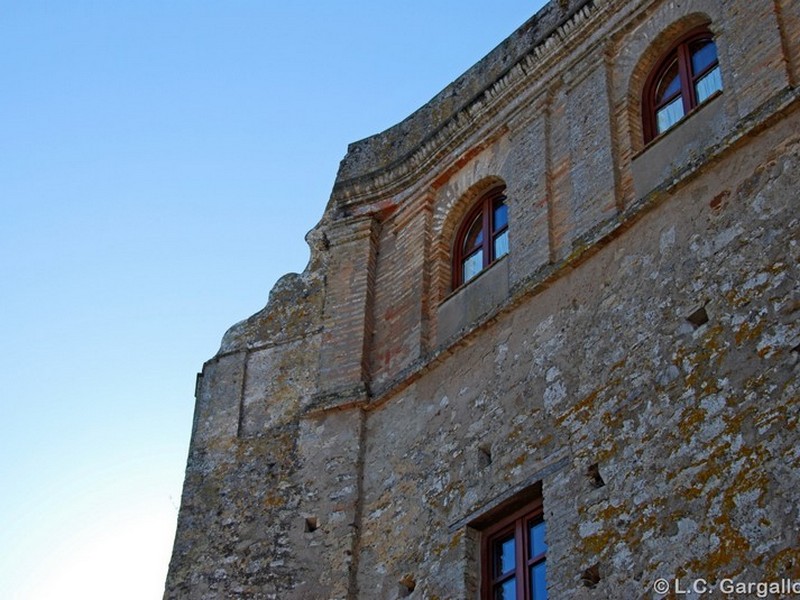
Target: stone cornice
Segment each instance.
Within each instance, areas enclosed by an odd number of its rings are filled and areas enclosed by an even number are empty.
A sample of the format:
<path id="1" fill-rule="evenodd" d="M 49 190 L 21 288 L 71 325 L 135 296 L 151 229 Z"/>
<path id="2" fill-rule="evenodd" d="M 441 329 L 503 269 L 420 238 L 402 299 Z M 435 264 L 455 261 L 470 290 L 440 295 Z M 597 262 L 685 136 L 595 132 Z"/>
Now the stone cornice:
<path id="1" fill-rule="evenodd" d="M 380 200 L 394 195 L 414 184 L 447 155 L 455 151 L 479 130 L 488 126 L 494 118 L 520 95 L 520 90 L 526 88 L 567 50 L 567 45 L 572 46 L 586 38 L 591 31 L 585 27 L 588 22 L 613 0 L 587 0 L 577 10 L 545 36 L 542 40 L 463 108 L 457 111 L 419 144 L 400 157 L 387 161 L 385 165 L 361 175 L 337 181 L 332 192 L 331 205 L 342 207 Z M 394 133 L 391 129 L 378 136 L 389 136 Z"/>

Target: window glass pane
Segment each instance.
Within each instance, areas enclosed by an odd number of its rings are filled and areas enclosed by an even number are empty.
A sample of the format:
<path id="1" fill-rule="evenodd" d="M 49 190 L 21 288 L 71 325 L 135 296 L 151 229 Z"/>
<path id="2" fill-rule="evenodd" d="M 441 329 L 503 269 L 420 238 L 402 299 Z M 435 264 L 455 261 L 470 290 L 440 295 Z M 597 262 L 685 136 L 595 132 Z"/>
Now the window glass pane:
<path id="1" fill-rule="evenodd" d="M 529 532 L 530 534 L 529 543 L 530 547 L 531 557 L 540 555 L 546 552 L 547 548 L 545 541 L 545 521 L 531 524 Z"/>
<path id="2" fill-rule="evenodd" d="M 464 259 L 463 264 L 462 281 L 465 283 L 477 275 L 483 268 L 483 250 L 479 250 L 465 259 Z"/>
<path id="3" fill-rule="evenodd" d="M 680 91 L 680 80 L 677 53 L 671 60 L 668 67 L 662 73 L 656 85 L 655 104 L 658 105 L 668 100 L 673 96 Z"/>
<path id="4" fill-rule="evenodd" d="M 495 587 L 495 594 L 494 596 L 495 600 L 516 600 L 516 582 L 514 578 L 512 578 Z"/>
<path id="5" fill-rule="evenodd" d="M 545 573 L 545 562 L 541 562 L 531 567 L 530 573 L 531 591 L 531 596 L 533 600 L 546 600 L 547 596 Z"/>
<path id="6" fill-rule="evenodd" d="M 717 55 L 715 43 L 710 39 L 694 41 L 689 48 L 691 56 L 692 68 L 692 74 L 695 75 L 702 72 L 717 60 Z"/>
<path id="7" fill-rule="evenodd" d="M 494 231 L 499 230 L 507 226 L 507 206 L 501 199 L 495 202 L 494 210 L 493 223 Z"/>
<path id="8" fill-rule="evenodd" d="M 495 238 L 494 243 L 494 258 L 495 260 L 507 254 L 509 250 L 508 245 L 508 229 Z"/>
<path id="9" fill-rule="evenodd" d="M 483 224 L 482 214 L 479 213 L 475 218 L 473 222 L 470 226 L 464 242 L 463 250 L 465 254 L 469 253 L 476 248 L 481 246 L 483 241 L 482 223 Z"/>
<path id="10" fill-rule="evenodd" d="M 704 101 L 714 93 L 722 89 L 722 84 L 719 67 L 717 66 L 704 76 L 698 80 L 695 87 L 697 102 L 701 103 Z"/>
<path id="11" fill-rule="evenodd" d="M 671 127 L 683 117 L 684 113 L 683 108 L 682 99 L 680 96 L 656 112 L 657 129 L 658 133 L 662 133 Z"/>
<path id="12" fill-rule="evenodd" d="M 513 534 L 509 538 L 496 542 L 495 551 L 495 564 L 496 566 L 495 577 L 514 570 L 516 562 L 515 553 L 515 539 Z"/>

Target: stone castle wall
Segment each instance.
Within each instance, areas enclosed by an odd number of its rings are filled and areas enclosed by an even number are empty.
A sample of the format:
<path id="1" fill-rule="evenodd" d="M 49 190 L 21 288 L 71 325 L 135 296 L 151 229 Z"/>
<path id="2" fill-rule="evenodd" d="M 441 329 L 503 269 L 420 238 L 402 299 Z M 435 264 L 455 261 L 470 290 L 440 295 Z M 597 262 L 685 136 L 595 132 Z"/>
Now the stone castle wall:
<path id="1" fill-rule="evenodd" d="M 265 309 L 231 328 L 198 379 L 195 418 L 175 545 L 164 598 L 478 598 L 480 527 L 489 514 L 520 494 L 541 493 L 548 529 L 547 579 L 550 598 L 651 598 L 655 579 L 770 581 L 800 577 L 799 295 L 800 159 L 800 5 L 792 0 L 571 0 L 553 1 L 469 71 L 394 129 L 350 145 L 320 224 L 307 236 L 312 256 L 306 271 L 279 280 Z M 641 92 L 647 75 L 677 35 L 706 22 L 716 36 L 724 90 L 670 132 L 645 146 L 641 126 Z M 455 231 L 476 197 L 497 184 L 506 185 L 511 252 L 464 287 L 451 290 L 450 259 Z M 584 573 L 599 573 L 587 587 Z"/>

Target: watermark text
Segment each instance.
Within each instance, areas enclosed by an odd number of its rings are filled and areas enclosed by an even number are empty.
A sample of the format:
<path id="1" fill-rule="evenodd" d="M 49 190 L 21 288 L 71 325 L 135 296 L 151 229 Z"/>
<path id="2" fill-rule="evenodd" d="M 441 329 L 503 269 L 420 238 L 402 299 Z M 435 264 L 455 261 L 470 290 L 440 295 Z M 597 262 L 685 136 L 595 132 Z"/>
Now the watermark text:
<path id="1" fill-rule="evenodd" d="M 702 578 L 690 580 L 659 578 L 653 584 L 653 590 L 660 595 L 672 593 L 677 596 L 687 595 L 691 594 L 695 596 L 718 591 L 723 594 L 744 597 L 764 598 L 777 597 L 800 596 L 800 580 L 794 580 L 786 578 L 776 581 L 745 582 L 724 578 L 716 582 L 711 582 Z"/>

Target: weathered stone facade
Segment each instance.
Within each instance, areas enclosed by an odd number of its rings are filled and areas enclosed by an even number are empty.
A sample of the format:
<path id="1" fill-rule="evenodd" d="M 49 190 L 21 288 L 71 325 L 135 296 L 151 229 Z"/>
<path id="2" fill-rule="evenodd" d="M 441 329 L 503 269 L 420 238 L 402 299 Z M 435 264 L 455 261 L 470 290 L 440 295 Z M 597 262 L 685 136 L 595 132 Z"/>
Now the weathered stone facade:
<path id="1" fill-rule="evenodd" d="M 524 490 L 540 490 L 548 529 L 547 579 L 550 598 L 676 597 L 678 592 L 654 593 L 655 580 L 765 582 L 800 578 L 800 393 L 800 303 L 798 277 L 800 210 L 800 4 L 795 0 L 554 0 L 489 55 L 409 118 L 386 132 L 350 145 L 320 224 L 308 236 L 312 256 L 306 271 L 281 278 L 264 310 L 231 328 L 198 379 L 196 412 L 176 540 L 164 598 L 173 599 L 479 598 L 479 524 L 482 518 Z M 645 79 L 671 41 L 698 24 L 709 24 L 718 48 L 724 91 L 647 146 L 642 137 L 642 91 Z M 465 286 L 451 290 L 451 251 L 456 229 L 476 197 L 499 182 L 506 186 L 511 252 Z"/>

